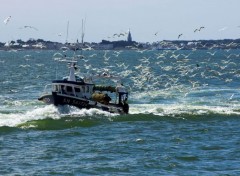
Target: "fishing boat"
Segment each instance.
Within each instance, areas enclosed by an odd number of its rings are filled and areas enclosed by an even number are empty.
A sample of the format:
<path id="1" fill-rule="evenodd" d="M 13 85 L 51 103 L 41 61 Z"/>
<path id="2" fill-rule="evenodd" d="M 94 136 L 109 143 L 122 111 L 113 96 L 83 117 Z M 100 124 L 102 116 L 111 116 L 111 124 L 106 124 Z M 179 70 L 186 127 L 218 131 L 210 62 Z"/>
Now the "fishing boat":
<path id="1" fill-rule="evenodd" d="M 94 84 L 94 80 L 104 78 L 113 79 L 115 78 L 107 74 L 98 75 L 94 76 L 88 76 L 82 77 L 76 74 L 77 65 L 77 61 L 71 60 L 64 60 L 70 65 L 69 70 L 69 76 L 63 78 L 59 80 L 53 80 L 51 84 L 46 85 L 42 94 L 38 99 L 38 100 L 43 102 L 47 104 L 54 104 L 55 106 L 64 105 L 74 106 L 81 109 L 85 108 L 86 109 L 94 108 L 98 109 L 112 113 L 123 114 L 128 114 L 129 110 L 129 106 L 127 102 L 128 98 L 128 93 L 125 88 L 121 83 L 121 81 L 118 81 L 117 85 L 113 86 L 109 85 L 102 85 Z"/>

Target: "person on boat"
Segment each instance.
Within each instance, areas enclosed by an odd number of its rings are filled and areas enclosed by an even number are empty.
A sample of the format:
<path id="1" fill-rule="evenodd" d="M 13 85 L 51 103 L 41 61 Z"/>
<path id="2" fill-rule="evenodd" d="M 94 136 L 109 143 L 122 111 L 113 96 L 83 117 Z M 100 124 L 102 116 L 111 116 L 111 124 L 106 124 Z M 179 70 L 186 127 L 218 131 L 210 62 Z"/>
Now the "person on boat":
<path id="1" fill-rule="evenodd" d="M 121 94 L 123 94 L 127 93 L 126 89 L 123 85 L 122 83 L 120 84 L 118 84 L 116 88 L 116 91 Z"/>
<path id="2" fill-rule="evenodd" d="M 127 102 L 128 98 L 128 93 L 126 89 L 123 85 L 124 84 L 119 84 L 116 88 L 116 92 L 118 93 L 119 99 L 119 106 L 120 104 L 123 108 L 124 112 L 128 114 L 129 110 L 129 106 Z"/>
<path id="3" fill-rule="evenodd" d="M 116 88 L 116 91 L 118 95 L 119 99 L 119 104 L 122 104 L 122 99 L 125 94 L 127 94 L 126 88 L 124 87 L 122 83 L 120 84 L 118 84 Z"/>
<path id="4" fill-rule="evenodd" d="M 127 102 L 127 98 L 128 100 L 127 96 L 126 96 L 123 103 L 123 108 L 124 112 L 128 114 L 129 110 L 129 106 Z"/>
<path id="5" fill-rule="evenodd" d="M 61 86 L 62 94 L 66 94 L 66 86 L 62 85 Z"/>

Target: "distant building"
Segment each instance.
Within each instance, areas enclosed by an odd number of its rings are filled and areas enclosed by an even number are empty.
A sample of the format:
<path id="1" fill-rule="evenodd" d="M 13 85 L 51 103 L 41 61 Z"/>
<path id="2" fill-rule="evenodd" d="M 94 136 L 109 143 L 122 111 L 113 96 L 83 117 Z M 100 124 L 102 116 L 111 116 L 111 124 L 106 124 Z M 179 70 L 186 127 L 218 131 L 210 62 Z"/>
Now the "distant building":
<path id="1" fill-rule="evenodd" d="M 129 28 L 128 33 L 127 41 L 129 42 L 132 42 L 132 38 L 131 33 Z"/>
<path id="2" fill-rule="evenodd" d="M 110 50 L 114 48 L 114 45 L 112 43 L 108 43 L 108 42 L 103 41 L 99 44 L 95 44 L 93 47 L 94 49 L 101 50 Z"/>

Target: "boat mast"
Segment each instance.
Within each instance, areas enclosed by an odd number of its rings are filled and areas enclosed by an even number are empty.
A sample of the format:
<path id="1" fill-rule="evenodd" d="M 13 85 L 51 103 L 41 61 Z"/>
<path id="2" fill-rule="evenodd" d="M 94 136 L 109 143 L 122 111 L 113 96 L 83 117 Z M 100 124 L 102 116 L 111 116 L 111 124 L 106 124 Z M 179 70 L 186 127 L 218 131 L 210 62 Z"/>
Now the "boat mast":
<path id="1" fill-rule="evenodd" d="M 69 26 L 69 22 L 68 20 L 67 26 L 67 30 L 66 41 L 66 45 L 68 42 L 68 34 Z"/>
<path id="2" fill-rule="evenodd" d="M 83 47 L 85 33 L 85 29 L 86 17 L 84 21 L 82 18 L 82 30 L 81 41 Z"/>

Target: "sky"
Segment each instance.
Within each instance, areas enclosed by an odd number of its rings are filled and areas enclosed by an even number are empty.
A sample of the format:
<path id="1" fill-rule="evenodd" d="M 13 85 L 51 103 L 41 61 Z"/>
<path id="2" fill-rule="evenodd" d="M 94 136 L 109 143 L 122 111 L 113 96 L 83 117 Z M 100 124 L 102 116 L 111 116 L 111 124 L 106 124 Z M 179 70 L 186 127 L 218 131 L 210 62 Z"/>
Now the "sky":
<path id="1" fill-rule="evenodd" d="M 126 36 L 117 37 L 113 38 L 114 33 L 118 34 L 126 32 L 130 29 L 134 41 L 141 42 L 155 42 L 165 40 L 197 40 L 220 39 L 236 39 L 240 38 L 240 9 L 240 0 L 0 0 L 1 5 L 0 8 L 0 42 L 6 42 L 19 39 L 26 41 L 31 38 L 36 39 L 43 39 L 48 41 L 65 42 L 76 42 L 76 40 L 81 40 L 82 19 L 86 19 L 85 26 L 85 36 L 84 41 L 89 42 L 100 42 L 103 40 L 117 41 L 115 40 L 126 40 Z M 10 15 L 11 17 L 6 25 L 4 22 Z M 204 28 L 200 31 L 194 32 L 195 29 L 198 29 L 203 26 Z M 67 25 L 69 21 L 68 32 L 67 37 Z M 179 34 L 183 35 L 178 39 Z M 27 27 L 23 26 L 30 26 L 33 28 Z"/>

